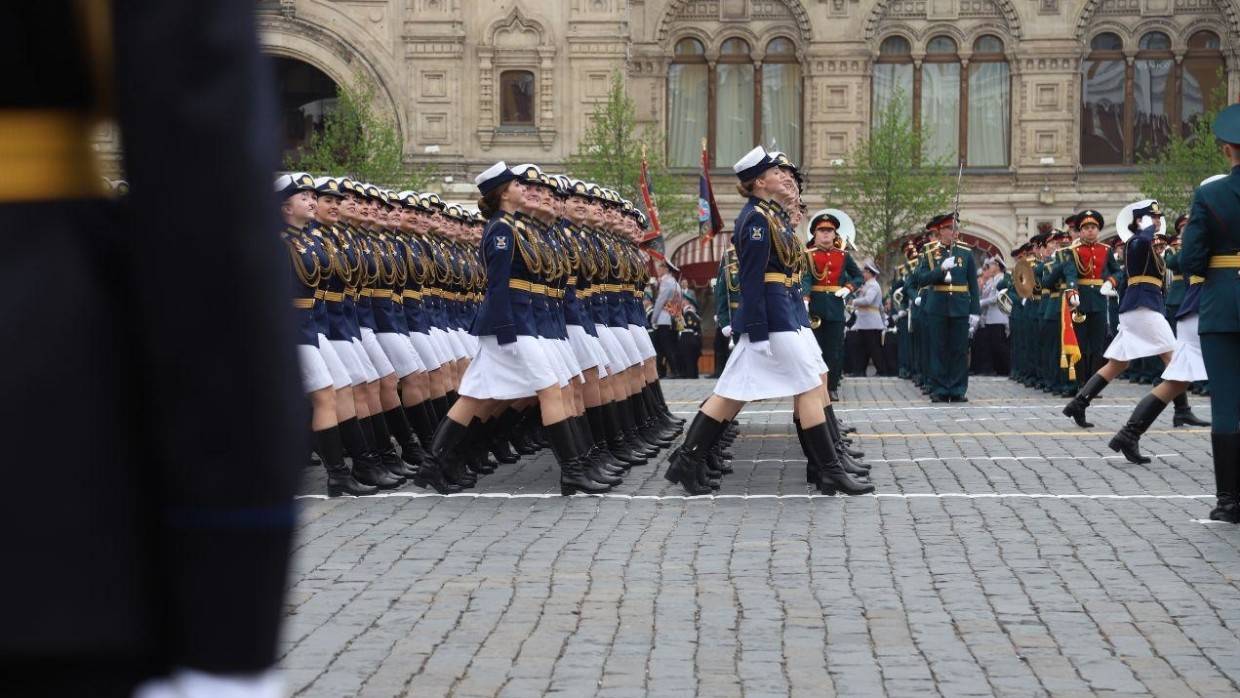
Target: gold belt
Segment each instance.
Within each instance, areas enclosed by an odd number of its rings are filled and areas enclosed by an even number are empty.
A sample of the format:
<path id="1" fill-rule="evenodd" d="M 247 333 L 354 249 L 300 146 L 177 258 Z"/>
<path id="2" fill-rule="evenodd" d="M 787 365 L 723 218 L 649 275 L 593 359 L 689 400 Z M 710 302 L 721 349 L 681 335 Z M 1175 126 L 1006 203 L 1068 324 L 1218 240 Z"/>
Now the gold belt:
<path id="1" fill-rule="evenodd" d="M 1205 282 L 1205 277 L 1194 275 L 1190 275 L 1188 280 L 1189 285 L 1196 285 Z"/>
<path id="2" fill-rule="evenodd" d="M 325 291 L 322 289 L 316 289 L 314 293 L 314 299 L 323 299 L 325 296 Z"/>
<path id="3" fill-rule="evenodd" d="M 316 299 L 312 298 L 293 298 L 293 307 L 299 309 L 311 309 L 315 306 Z"/>
<path id="4" fill-rule="evenodd" d="M 730 308 L 734 309 L 739 307 L 739 303 L 737 302 L 731 302 L 728 304 L 729 308 Z"/>
<path id="5" fill-rule="evenodd" d="M 403 304 L 403 299 L 400 293 L 394 291 L 390 291 L 389 294 L 390 298 L 393 302 Z"/>
<path id="6" fill-rule="evenodd" d="M 1060 298 L 1062 294 L 1062 292 L 1058 291 L 1054 292 L 1051 292 L 1049 296 L 1049 297 L 1053 299 L 1056 298 Z"/>
<path id="7" fill-rule="evenodd" d="M 932 287 L 934 291 L 952 293 L 965 293 L 969 292 L 969 287 L 966 285 L 957 285 L 937 284 Z"/>
<path id="8" fill-rule="evenodd" d="M 508 285 L 510 289 L 518 290 L 530 293 L 541 294 L 546 295 L 547 287 L 541 284 L 537 284 L 518 279 L 510 279 Z"/>
<path id="9" fill-rule="evenodd" d="M 423 296 L 420 291 L 408 290 L 407 289 L 402 292 L 403 297 L 409 299 L 420 300 Z"/>
<path id="10" fill-rule="evenodd" d="M 564 292 L 562 289 L 547 287 L 545 292 L 547 296 L 552 298 L 561 299 L 564 297 Z"/>
<path id="11" fill-rule="evenodd" d="M 764 281 L 767 283 L 774 283 L 781 284 L 787 287 L 791 287 L 793 284 L 793 277 L 786 274 L 768 272 L 764 274 Z"/>
<path id="12" fill-rule="evenodd" d="M 1208 268 L 1240 268 L 1240 254 L 1231 254 L 1229 255 L 1215 255 L 1210 257 L 1208 264 Z"/>
<path id="13" fill-rule="evenodd" d="M 823 285 L 814 285 L 810 288 L 814 292 L 824 292 L 833 293 L 839 291 L 843 286 Z"/>
<path id="14" fill-rule="evenodd" d="M 331 302 L 343 302 L 344 298 L 344 293 L 340 292 L 323 292 L 323 297 L 326 301 Z"/>
<path id="15" fill-rule="evenodd" d="M 1129 285 L 1134 285 L 1143 284 L 1154 285 L 1160 288 L 1163 286 L 1163 280 L 1156 277 L 1145 275 L 1132 276 L 1128 281 Z"/>
<path id="16" fill-rule="evenodd" d="M 70 110 L 42 109 L 0 109 L 0 194 L 0 202 L 14 202 L 104 197 L 106 193 L 95 167 L 95 159 L 91 145 L 92 122 L 86 114 Z"/>
<path id="17" fill-rule="evenodd" d="M 1104 282 L 1102 279 L 1084 278 L 1086 279 L 1078 279 L 1077 283 L 1079 287 L 1080 286 L 1102 286 Z"/>
<path id="18" fill-rule="evenodd" d="M 873 305 L 858 305 L 854 304 L 854 311 L 862 310 L 869 311 L 874 311 L 876 312 L 880 310 L 879 306 Z"/>

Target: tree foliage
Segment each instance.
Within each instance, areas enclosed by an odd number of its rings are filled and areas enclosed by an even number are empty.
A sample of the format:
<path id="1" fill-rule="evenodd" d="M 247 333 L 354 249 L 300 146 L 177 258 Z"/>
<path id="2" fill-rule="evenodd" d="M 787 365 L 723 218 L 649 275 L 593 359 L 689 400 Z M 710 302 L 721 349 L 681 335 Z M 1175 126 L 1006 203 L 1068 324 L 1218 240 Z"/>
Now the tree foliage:
<path id="1" fill-rule="evenodd" d="M 607 99 L 592 112 L 589 126 L 578 143 L 576 151 L 568 160 L 568 169 L 573 176 L 613 189 L 639 206 L 643 205 L 638 183 L 644 148 L 652 191 L 664 235 L 669 238 L 677 234 L 696 231 L 696 197 L 690 198 L 683 189 L 683 180 L 669 172 L 666 162 L 664 141 L 661 131 L 649 126 L 638 128 L 634 101 L 627 95 L 622 74 L 618 71 L 613 73 Z"/>
<path id="2" fill-rule="evenodd" d="M 868 136 L 856 145 L 844 163 L 833 187 L 834 206 L 843 209 L 852 216 L 857 226 L 857 245 L 886 264 L 894 250 L 892 244 L 906 235 L 923 230 L 925 222 L 934 215 L 948 211 L 954 204 L 956 167 L 941 160 L 924 157 L 922 138 L 913 126 L 906 96 L 897 93 L 882 106 Z"/>
<path id="3" fill-rule="evenodd" d="M 434 175 L 430 168 L 409 169 L 404 164 L 401 138 L 392 118 L 376 108 L 378 88 L 366 76 L 358 74 L 351 85 L 337 86 L 336 106 L 325 113 L 322 128 L 312 132 L 303 147 L 285 155 L 285 167 L 290 170 L 299 170 L 317 174 L 350 176 L 359 181 L 392 188 L 422 190 L 430 183 Z"/>
<path id="4" fill-rule="evenodd" d="M 1141 158 L 1142 168 L 1137 180 L 1137 185 L 1143 196 L 1158 200 L 1165 210 L 1178 213 L 1188 213 L 1193 193 L 1201 181 L 1212 175 L 1226 173 L 1230 170 L 1230 164 L 1217 143 L 1211 129 L 1214 120 L 1221 108 L 1227 106 L 1225 80 L 1221 79 L 1219 87 L 1210 97 L 1208 109 L 1193 124 L 1187 137 L 1175 128 L 1164 150 L 1153 156 L 1147 155 Z"/>

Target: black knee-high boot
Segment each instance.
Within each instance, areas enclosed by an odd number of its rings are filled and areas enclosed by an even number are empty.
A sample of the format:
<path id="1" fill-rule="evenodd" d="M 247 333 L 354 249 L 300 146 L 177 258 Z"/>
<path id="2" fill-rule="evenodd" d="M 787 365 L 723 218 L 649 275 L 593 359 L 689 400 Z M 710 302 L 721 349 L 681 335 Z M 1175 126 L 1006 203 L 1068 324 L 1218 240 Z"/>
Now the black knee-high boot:
<path id="1" fill-rule="evenodd" d="M 603 406 L 586 407 L 585 416 L 597 459 L 611 474 L 622 474 L 628 470 L 630 464 L 617 458 L 611 451 L 608 445 L 608 431 L 604 422 L 605 418 Z"/>
<path id="2" fill-rule="evenodd" d="M 841 423 L 835 415 L 833 404 L 829 404 L 825 408 L 829 425 L 832 435 L 836 442 L 837 448 L 846 453 L 854 459 L 860 459 L 864 458 L 864 452 L 858 449 L 854 449 L 845 442 L 841 427 Z"/>
<path id="3" fill-rule="evenodd" d="M 614 458 L 630 466 L 644 465 L 648 462 L 647 458 L 630 447 L 625 437 L 624 421 L 621 408 L 617 402 L 610 402 L 600 406 L 604 416 L 604 426 L 606 430 L 608 449 Z"/>
<path id="4" fill-rule="evenodd" d="M 392 489 L 404 483 L 404 479 L 393 475 L 384 467 L 380 458 L 367 441 L 358 419 L 354 417 L 340 422 L 339 426 L 342 439 L 353 461 L 353 472 L 356 479 L 363 484 L 375 486 L 381 489 Z"/>
<path id="5" fill-rule="evenodd" d="M 1180 393 L 1174 400 L 1173 427 L 1190 426 L 1197 426 L 1199 427 L 1210 426 L 1210 422 L 1201 419 L 1194 414 L 1189 405 L 1186 393 Z"/>
<path id="6" fill-rule="evenodd" d="M 594 481 L 587 473 L 580 454 L 577 450 L 575 438 L 571 423 L 567 419 L 545 426 L 544 430 L 550 442 L 553 452 L 561 470 L 560 482 L 562 495 L 570 495 L 577 493 L 598 494 L 609 490 L 611 486 Z"/>
<path id="7" fill-rule="evenodd" d="M 420 465 L 424 459 L 425 453 L 416 440 L 404 409 L 397 407 L 384 412 L 383 417 L 386 425 L 401 447 L 401 456 L 405 463 L 415 467 Z"/>
<path id="8" fill-rule="evenodd" d="M 509 443 L 513 429 L 520 418 L 521 414 L 509 407 L 496 418 L 494 427 L 488 448 L 490 452 L 499 463 L 510 464 L 517 462 L 519 456 L 511 450 Z"/>
<path id="9" fill-rule="evenodd" d="M 354 478 L 351 467 L 345 462 L 339 426 L 312 432 L 315 451 L 319 453 L 328 477 L 327 484 L 329 498 L 343 495 L 360 496 L 373 494 L 379 491 L 377 487 L 360 483 Z"/>
<path id="10" fill-rule="evenodd" d="M 686 434 L 684 443 L 671 454 L 669 467 L 665 475 L 666 480 L 680 484 L 689 495 L 702 495 L 711 493 L 712 487 L 703 484 L 704 476 L 702 472 L 706 467 L 706 458 L 709 451 L 725 427 L 725 422 L 715 420 L 700 410 L 695 417 Z"/>
<path id="11" fill-rule="evenodd" d="M 1140 453 L 1139 440 L 1165 408 L 1167 403 L 1163 401 L 1153 393 L 1148 393 L 1138 404 L 1134 409 L 1127 422 L 1109 442 L 1109 446 L 1113 451 L 1122 452 L 1128 461 L 1137 464 L 1145 464 L 1150 462 L 1150 458 L 1146 457 Z"/>
<path id="12" fill-rule="evenodd" d="M 652 385 L 652 389 L 657 397 L 659 403 L 671 422 L 676 424 L 681 427 L 686 423 L 685 419 L 677 417 L 673 414 L 666 402 L 660 382 L 656 380 Z"/>
<path id="13" fill-rule="evenodd" d="M 621 484 L 623 468 L 613 468 L 606 466 L 602 460 L 598 458 L 596 449 L 590 433 L 589 424 L 584 416 L 570 416 L 568 420 L 571 426 L 575 440 L 576 451 L 584 471 L 588 478 L 596 482 L 613 486 Z"/>
<path id="14" fill-rule="evenodd" d="M 387 470 L 397 477 L 410 478 L 416 473 L 416 469 L 404 462 L 398 454 L 393 444 L 390 432 L 388 430 L 386 420 L 382 414 L 365 418 L 366 423 L 370 426 L 370 430 L 374 435 L 374 441 L 382 463 Z"/>
<path id="15" fill-rule="evenodd" d="M 1076 395 L 1061 412 L 1065 415 L 1071 417 L 1081 428 L 1092 428 L 1094 425 L 1086 420 L 1086 410 L 1093 400 L 1105 388 L 1109 381 L 1099 373 L 1094 373 Z"/>
<path id="16" fill-rule="evenodd" d="M 1210 520 L 1223 521 L 1235 524 L 1240 522 L 1240 433 L 1212 433 L 1211 436 L 1217 500 L 1216 505 L 1209 515 Z"/>
<path id="17" fill-rule="evenodd" d="M 459 424 L 448 417 L 439 423 L 430 441 L 427 460 L 423 463 L 414 479 L 414 484 L 423 488 L 432 488 L 442 494 L 459 492 L 461 487 L 446 477 L 444 470 L 460 457 L 459 448 L 468 431 L 468 426 Z"/>
<path id="18" fill-rule="evenodd" d="M 840 462 L 827 427 L 824 423 L 804 430 L 805 444 L 808 449 L 806 456 L 817 462 L 819 475 L 818 484 L 819 490 L 825 494 L 834 494 L 838 491 L 851 495 L 866 494 L 874 491 L 874 485 L 859 481 L 844 470 Z"/>
<path id="19" fill-rule="evenodd" d="M 626 398 L 613 403 L 616 407 L 616 412 L 620 419 L 624 440 L 625 448 L 644 458 L 650 458 L 658 453 L 658 448 L 642 440 L 637 432 L 636 417 L 633 413 L 632 402 Z"/>

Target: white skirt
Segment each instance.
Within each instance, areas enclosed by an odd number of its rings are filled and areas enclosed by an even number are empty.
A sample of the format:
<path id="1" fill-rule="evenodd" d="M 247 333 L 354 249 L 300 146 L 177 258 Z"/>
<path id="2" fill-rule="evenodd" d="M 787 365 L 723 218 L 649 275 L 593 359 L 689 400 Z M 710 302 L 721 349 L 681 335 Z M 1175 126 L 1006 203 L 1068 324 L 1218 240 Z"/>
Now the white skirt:
<path id="1" fill-rule="evenodd" d="M 361 342 L 363 349 L 380 376 L 386 376 L 395 373 L 395 369 L 379 342 L 376 333 L 371 328 L 361 327 Z"/>
<path id="2" fill-rule="evenodd" d="M 552 363 L 548 349 L 535 337 L 522 335 L 517 337 L 515 353 L 500 347 L 495 337 L 488 335 L 479 338 L 480 350 L 464 373 L 458 394 L 478 399 L 513 400 L 534 396 L 538 391 L 558 384 L 558 377 Z"/>
<path id="3" fill-rule="evenodd" d="M 1198 315 L 1194 314 L 1177 322 L 1176 330 L 1177 338 L 1172 358 L 1162 374 L 1162 379 L 1184 382 L 1206 381 L 1208 378 L 1201 351 L 1200 338 L 1198 332 Z"/>
<path id="4" fill-rule="evenodd" d="M 585 380 L 579 377 L 580 370 L 577 366 L 575 358 L 566 340 L 540 338 L 557 375 L 557 381 L 561 388 L 569 385 L 574 379 Z"/>
<path id="5" fill-rule="evenodd" d="M 304 344 L 298 344 L 297 349 L 303 389 L 308 394 L 333 387 L 333 380 L 321 353 L 316 346 Z"/>
<path id="6" fill-rule="evenodd" d="M 383 377 L 379 373 L 373 362 L 370 358 L 360 338 L 353 338 L 351 341 L 354 353 L 361 364 L 365 375 L 365 379 L 367 383 L 376 381 Z"/>
<path id="7" fill-rule="evenodd" d="M 596 341 L 579 325 L 567 325 L 566 327 L 569 344 L 580 368 L 584 370 L 599 367 L 601 363 Z"/>
<path id="8" fill-rule="evenodd" d="M 719 396 L 744 402 L 797 395 L 821 386 L 820 372 L 807 354 L 807 346 L 797 332 L 786 331 L 769 333 L 772 357 L 754 350 L 747 335 L 743 335 L 733 350 L 713 392 Z"/>
<path id="9" fill-rule="evenodd" d="M 455 361 L 457 359 L 455 350 L 452 347 L 446 332 L 440 328 L 432 327 L 430 330 L 430 338 L 435 344 L 437 350 L 444 363 Z"/>
<path id="10" fill-rule="evenodd" d="M 642 360 L 639 363 L 656 358 L 657 354 L 652 342 L 648 331 L 644 328 L 630 323 L 627 328 L 632 335 Z"/>
<path id="11" fill-rule="evenodd" d="M 606 325 L 596 324 L 597 340 L 606 357 L 607 375 L 616 375 L 628 368 L 627 357 L 623 348 Z"/>
<path id="12" fill-rule="evenodd" d="M 425 370 L 413 348 L 406 334 L 391 332 L 379 332 L 377 338 L 379 343 L 394 367 L 398 378 L 403 378 L 416 372 Z"/>
<path id="13" fill-rule="evenodd" d="M 418 355 L 423 365 L 430 371 L 439 369 L 447 360 L 440 353 L 438 346 L 427 333 L 410 332 L 409 336 L 411 344 Z"/>
<path id="14" fill-rule="evenodd" d="M 366 379 L 367 375 L 362 362 L 356 354 L 352 341 L 340 340 L 329 340 L 334 350 L 349 376 L 350 383 L 354 386 L 361 386 L 368 382 Z"/>
<path id="15" fill-rule="evenodd" d="M 612 335 L 623 350 L 625 357 L 625 368 L 630 368 L 642 363 L 641 355 L 633 336 L 627 327 L 614 327 L 608 326 L 607 329 Z"/>
<path id="16" fill-rule="evenodd" d="M 459 360 L 467 360 L 471 358 L 473 354 L 469 351 L 464 342 L 460 337 L 462 332 L 457 329 L 451 329 L 445 333 L 452 349 L 454 357 Z"/>
<path id="17" fill-rule="evenodd" d="M 805 353 L 809 360 L 813 365 L 815 370 L 820 376 L 829 372 L 828 367 L 822 357 L 822 352 L 813 333 L 809 328 L 802 327 L 798 330 L 797 334 L 805 344 Z"/>
<path id="18" fill-rule="evenodd" d="M 1164 315 L 1148 308 L 1138 308 L 1119 314 L 1118 333 L 1106 350 L 1104 357 L 1110 360 L 1127 361 L 1159 355 L 1173 351 L 1176 343 L 1176 339 Z"/>

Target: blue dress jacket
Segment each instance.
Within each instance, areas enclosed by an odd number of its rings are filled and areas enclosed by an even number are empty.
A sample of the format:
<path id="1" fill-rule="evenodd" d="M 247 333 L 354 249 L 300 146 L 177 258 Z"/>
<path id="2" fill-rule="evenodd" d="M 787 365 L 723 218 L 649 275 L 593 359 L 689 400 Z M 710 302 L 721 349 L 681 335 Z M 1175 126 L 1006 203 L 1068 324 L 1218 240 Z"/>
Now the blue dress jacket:
<path id="1" fill-rule="evenodd" d="M 535 294 L 513 287 L 531 283 L 532 274 L 525 263 L 524 256 L 517 249 L 518 244 L 526 244 L 517 240 L 517 222 L 512 214 L 497 212 L 489 221 L 484 231 L 481 243 L 482 256 L 487 276 L 487 291 L 469 332 L 476 336 L 495 336 L 500 345 L 515 342 L 518 335 L 538 336 L 532 305 Z"/>
<path id="2" fill-rule="evenodd" d="M 1153 310 L 1161 314 L 1165 312 L 1163 285 L 1165 277 L 1165 269 L 1163 259 L 1153 251 L 1154 226 L 1135 232 L 1125 245 L 1125 273 L 1127 280 L 1127 286 L 1120 301 L 1119 314 L 1143 307 Z"/>
<path id="3" fill-rule="evenodd" d="M 281 238 L 288 248 L 291 262 L 294 267 L 294 280 L 293 297 L 297 343 L 317 347 L 319 331 L 314 308 L 322 301 L 317 301 L 318 287 L 323 274 L 322 260 L 316 250 L 314 241 L 300 229 L 287 225 L 281 233 Z"/>
<path id="4" fill-rule="evenodd" d="M 740 300 L 732 318 L 733 332 L 747 336 L 750 342 L 768 341 L 770 332 L 797 331 L 801 326 L 799 308 L 803 309 L 798 278 L 793 278 L 794 271 L 781 260 L 774 247 L 776 239 L 803 254 L 803 247 L 792 232 L 786 229 L 779 220 L 779 207 L 751 196 L 735 221 L 732 241 L 738 255 L 739 265 Z"/>
<path id="5" fill-rule="evenodd" d="M 1240 332 L 1240 269 L 1235 266 L 1237 256 L 1240 252 L 1240 167 L 1233 167 L 1229 176 L 1201 187 L 1195 192 L 1188 223 L 1184 229 L 1180 260 L 1180 266 L 1184 272 L 1202 277 L 1206 280 L 1201 290 L 1198 332 L 1204 334 Z"/>

